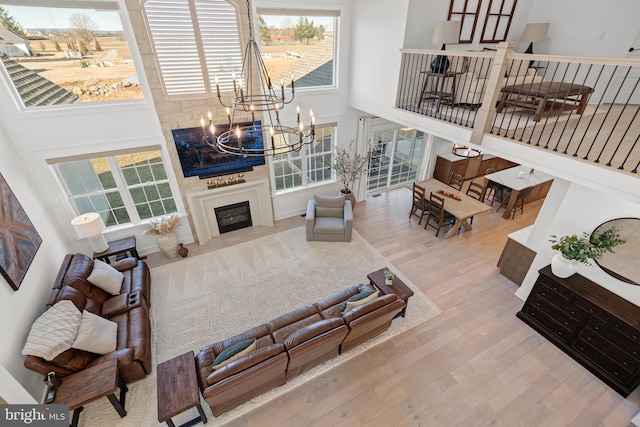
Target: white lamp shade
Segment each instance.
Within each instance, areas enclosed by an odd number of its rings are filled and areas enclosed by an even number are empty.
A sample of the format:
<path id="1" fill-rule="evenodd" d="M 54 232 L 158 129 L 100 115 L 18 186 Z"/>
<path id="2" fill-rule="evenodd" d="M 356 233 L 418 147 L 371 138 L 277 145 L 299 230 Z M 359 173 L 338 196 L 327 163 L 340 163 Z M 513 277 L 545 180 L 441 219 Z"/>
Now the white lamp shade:
<path id="1" fill-rule="evenodd" d="M 432 43 L 438 45 L 443 44 L 458 43 L 461 27 L 461 21 L 441 21 L 436 23 L 436 27 L 432 39 Z"/>
<path id="2" fill-rule="evenodd" d="M 104 223 L 99 213 L 93 212 L 80 215 L 72 220 L 71 223 L 75 229 L 76 233 L 79 238 L 88 238 L 100 234 L 106 228 Z"/>
<path id="3" fill-rule="evenodd" d="M 521 42 L 532 42 L 530 43 L 538 42 L 542 42 L 546 40 L 547 35 L 550 24 L 548 23 L 530 23 L 526 25 L 526 26 L 523 34 L 521 38 Z"/>
<path id="4" fill-rule="evenodd" d="M 102 232 L 106 227 L 99 213 L 93 212 L 89 212 L 81 215 L 73 219 L 71 222 L 79 238 L 87 238 L 95 254 L 106 251 L 109 247 L 102 233 Z"/>

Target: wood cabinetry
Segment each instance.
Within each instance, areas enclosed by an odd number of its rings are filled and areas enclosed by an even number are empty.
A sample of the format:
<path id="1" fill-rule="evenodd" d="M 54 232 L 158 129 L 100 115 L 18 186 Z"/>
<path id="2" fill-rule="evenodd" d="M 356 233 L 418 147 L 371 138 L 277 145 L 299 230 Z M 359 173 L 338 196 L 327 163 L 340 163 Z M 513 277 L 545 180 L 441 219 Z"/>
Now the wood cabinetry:
<path id="1" fill-rule="evenodd" d="M 591 281 L 577 274 L 563 280 L 553 275 L 549 265 L 539 271 L 539 276 L 521 311 L 517 313 L 518 317 L 624 397 L 628 396 L 640 383 L 640 308 Z"/>
<path id="2" fill-rule="evenodd" d="M 502 158 L 492 156 L 486 159 L 481 159 L 475 158 L 471 159 L 461 157 L 448 153 L 437 155 L 433 177 L 442 182 L 447 183 L 453 173 L 457 173 L 465 177 L 465 179 L 471 179 L 480 176 L 484 176 L 487 168 L 493 168 L 498 171 L 519 165 L 518 164 Z"/>
<path id="3" fill-rule="evenodd" d="M 452 154 L 450 155 L 438 155 L 436 161 L 433 177 L 438 180 L 446 184 L 453 173 L 458 173 L 466 178 L 466 171 L 468 166 L 469 160 L 468 158 L 463 158 Z"/>

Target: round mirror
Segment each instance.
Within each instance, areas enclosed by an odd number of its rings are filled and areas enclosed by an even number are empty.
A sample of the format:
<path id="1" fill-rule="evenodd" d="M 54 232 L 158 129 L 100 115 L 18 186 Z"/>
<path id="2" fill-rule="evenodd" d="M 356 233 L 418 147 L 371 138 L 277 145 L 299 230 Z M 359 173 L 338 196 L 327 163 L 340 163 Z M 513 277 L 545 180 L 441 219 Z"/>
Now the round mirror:
<path id="1" fill-rule="evenodd" d="M 640 285 L 640 268 L 638 268 L 640 261 L 640 218 L 619 218 L 602 223 L 594 232 L 603 232 L 612 227 L 618 229 L 620 236 L 627 242 L 614 248 L 615 253 L 605 253 L 601 259 L 595 261 L 606 273 L 619 280 L 636 285 Z"/>

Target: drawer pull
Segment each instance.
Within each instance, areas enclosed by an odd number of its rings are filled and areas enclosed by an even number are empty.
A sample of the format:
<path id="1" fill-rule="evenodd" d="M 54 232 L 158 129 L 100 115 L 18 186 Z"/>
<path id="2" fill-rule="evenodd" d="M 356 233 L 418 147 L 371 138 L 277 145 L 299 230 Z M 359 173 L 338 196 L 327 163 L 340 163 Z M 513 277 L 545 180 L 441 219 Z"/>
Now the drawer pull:
<path id="1" fill-rule="evenodd" d="M 546 296 L 546 292 L 542 292 L 541 294 L 542 296 Z"/>
<path id="2" fill-rule="evenodd" d="M 558 331 L 557 333 L 558 335 L 562 335 L 562 331 Z"/>
<path id="3" fill-rule="evenodd" d="M 614 373 L 615 376 L 619 376 L 619 374 L 616 370 Z"/>
<path id="4" fill-rule="evenodd" d="M 568 326 L 569 325 L 567 321 L 565 321 L 564 324 Z"/>
<path id="5" fill-rule="evenodd" d="M 623 364 L 626 368 L 628 366 L 628 362 L 627 361 L 623 361 Z"/>
<path id="6" fill-rule="evenodd" d="M 540 307 L 540 303 L 538 302 L 536 302 L 536 306 Z"/>
<path id="7" fill-rule="evenodd" d="M 590 308 L 589 311 L 591 313 L 593 313 L 593 309 Z"/>
<path id="8" fill-rule="evenodd" d="M 632 338 L 632 339 L 637 340 L 637 338 L 638 340 L 637 335 L 633 335 Z"/>
<path id="9" fill-rule="evenodd" d="M 587 341 L 591 342 L 592 340 L 592 338 L 591 337 L 587 337 Z"/>
<path id="10" fill-rule="evenodd" d="M 584 348 L 582 347 L 581 347 L 578 349 L 582 352 L 584 352 Z"/>
<path id="11" fill-rule="evenodd" d="M 576 315 L 575 311 L 571 311 L 571 315 L 575 315 L 574 316 Z"/>
<path id="12" fill-rule="evenodd" d="M 638 352 L 634 350 L 633 352 L 632 350 L 632 354 L 635 356 L 638 356 Z"/>
<path id="13" fill-rule="evenodd" d="M 600 330 L 599 326 L 595 326 L 594 328 L 597 332 L 598 331 Z"/>
<path id="14" fill-rule="evenodd" d="M 554 286 L 551 288 L 555 291 L 557 291 L 557 287 L 555 286 Z"/>

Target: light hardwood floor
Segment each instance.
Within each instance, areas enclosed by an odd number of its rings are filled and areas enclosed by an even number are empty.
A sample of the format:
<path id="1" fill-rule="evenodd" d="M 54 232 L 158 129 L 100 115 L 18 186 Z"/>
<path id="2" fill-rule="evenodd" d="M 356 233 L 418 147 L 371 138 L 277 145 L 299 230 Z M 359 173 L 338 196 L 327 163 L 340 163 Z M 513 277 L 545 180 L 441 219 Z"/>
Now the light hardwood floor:
<path id="1" fill-rule="evenodd" d="M 524 302 L 514 295 L 517 286 L 499 274 L 496 264 L 508 234 L 533 223 L 542 201 L 525 205 L 524 215 L 517 214 L 515 220 L 505 220 L 493 210 L 475 217 L 472 232 L 462 232 L 450 239 L 436 238 L 433 229 L 424 230 L 416 217 L 407 218 L 412 197 L 409 189 L 403 188 L 386 192 L 358 203 L 355 210 L 355 229 L 395 265 L 443 310 L 441 314 L 347 362 L 276 400 L 249 413 L 229 425 L 236 426 L 550 426 L 626 426 L 640 409 L 640 391 L 624 399 L 514 316 Z M 191 255 L 302 225 L 304 220 L 301 216 L 276 222 L 275 227 L 255 227 L 228 233 L 203 246 L 189 245 Z M 151 266 L 166 262 L 154 254 L 147 259 Z"/>

